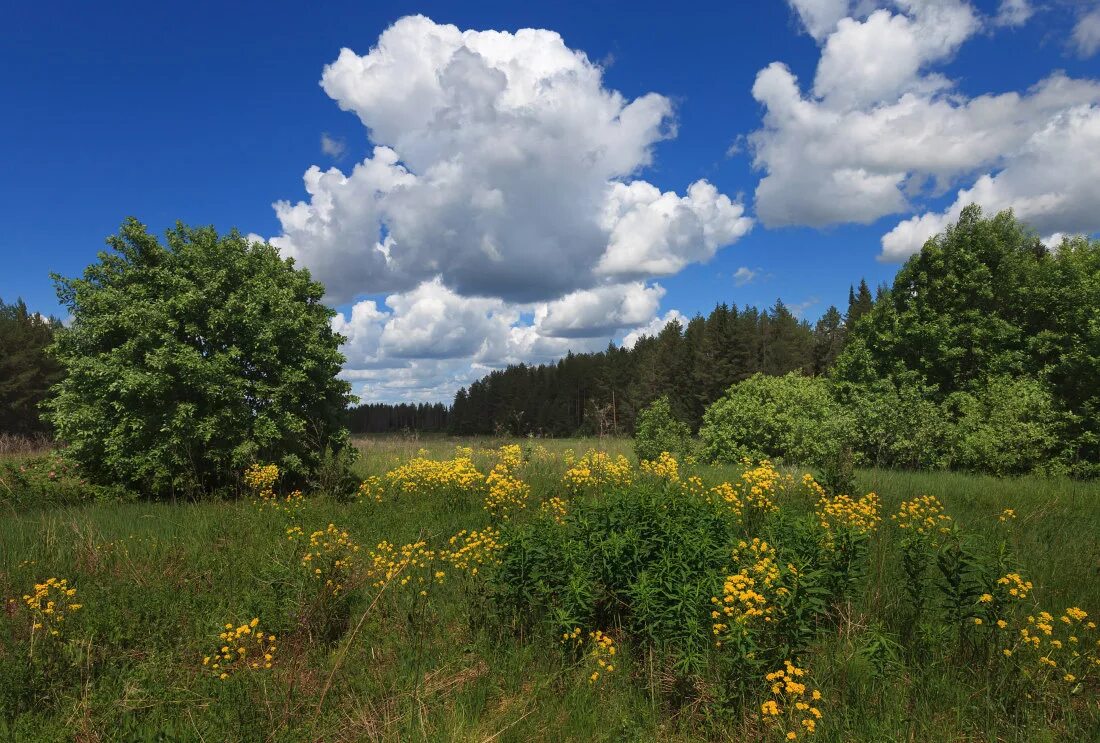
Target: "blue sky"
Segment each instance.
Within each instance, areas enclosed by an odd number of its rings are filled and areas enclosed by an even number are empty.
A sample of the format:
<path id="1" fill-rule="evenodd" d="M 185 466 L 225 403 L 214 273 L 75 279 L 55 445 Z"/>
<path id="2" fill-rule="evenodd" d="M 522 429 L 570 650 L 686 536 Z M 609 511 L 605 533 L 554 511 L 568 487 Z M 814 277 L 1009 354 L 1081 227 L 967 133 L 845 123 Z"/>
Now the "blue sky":
<path id="1" fill-rule="evenodd" d="M 507 361 L 548 359 L 565 348 L 598 347 L 678 311 L 688 317 L 721 301 L 767 305 L 780 298 L 812 320 L 832 302 L 843 306 L 850 282 L 887 282 L 924 236 L 950 221 L 960 189 L 989 208 L 1011 205 L 1033 217 L 1041 235 L 1099 230 L 1100 202 L 1087 184 L 1053 206 L 1036 206 L 1053 188 L 1027 189 L 1066 168 L 1058 141 L 1081 147 L 1070 179 L 1100 172 L 1100 155 L 1089 147 L 1100 124 L 1100 8 L 1096 2 L 920 0 L 884 1 L 796 0 L 754 3 L 324 3 L 38 3 L 7 7 L 0 22 L 0 81 L 8 114 L 0 118 L 3 169 L 0 298 L 22 297 L 37 311 L 60 314 L 48 273 L 78 274 L 128 214 L 160 231 L 177 219 L 271 238 L 322 278 L 347 280 L 334 298 L 349 344 L 349 373 L 361 395 L 375 399 L 446 399 L 457 385 Z M 394 148 L 396 165 L 420 179 L 446 158 L 435 145 L 454 141 L 431 122 L 406 137 L 410 102 L 391 103 L 408 81 L 400 58 L 384 77 L 354 76 L 353 61 L 367 58 L 387 27 L 409 14 L 423 14 L 435 24 L 406 29 L 410 39 L 451 23 L 461 31 L 544 29 L 558 33 L 566 50 L 584 53 L 599 80 L 574 96 L 618 91 L 625 105 L 651 92 L 663 97 L 659 134 L 622 135 L 624 167 L 606 165 L 607 183 L 640 181 L 687 200 L 689 185 L 703 178 L 733 206 L 688 204 L 692 221 L 677 245 L 622 219 L 601 238 L 591 224 L 607 203 L 577 203 L 592 214 L 561 234 L 561 246 L 580 233 L 610 243 L 624 230 L 617 270 L 589 254 L 562 252 L 579 277 L 555 274 L 545 253 L 531 254 L 507 242 L 522 231 L 502 217 L 488 229 L 493 251 L 536 277 L 555 276 L 520 290 L 515 278 L 479 279 L 480 265 L 461 262 L 465 246 L 445 245 L 454 224 L 441 225 L 417 246 L 413 235 L 431 211 L 426 189 L 405 195 L 378 217 L 377 237 L 397 236 L 394 251 L 410 250 L 403 268 L 380 273 L 357 259 L 365 216 L 354 207 L 326 227 L 327 243 L 277 217 L 273 202 L 305 200 L 303 215 L 318 218 L 302 183 L 310 165 L 348 173 L 380 144 Z M 506 210 L 512 193 L 539 194 L 541 173 L 517 175 L 471 161 L 507 126 L 520 150 L 544 135 L 568 150 L 569 125 L 535 116 L 520 127 L 493 119 L 480 141 L 464 134 L 462 189 L 502 190 Z M 322 72 L 347 47 L 347 79 L 322 89 Z M 476 90 L 469 75 L 454 82 L 456 101 Z M 487 219 L 481 214 L 451 215 L 464 230 Z M 465 102 L 446 112 L 469 133 Z M 527 64 L 526 49 L 509 49 L 514 71 Z M 569 187 L 568 174 L 556 174 L 545 189 Z M 338 144 L 339 155 L 322 152 L 322 133 Z M 631 209 L 658 208 L 631 192 Z M 337 184 L 347 201 L 365 193 Z M 619 319 L 595 325 L 585 312 Z M 716 233 L 718 245 L 688 243 Z M 791 74 L 798 80 L 794 98 L 784 86 Z M 760 77 L 776 61 L 787 70 Z M 756 193 L 766 175 L 775 189 Z M 596 174 L 577 188 L 605 182 Z M 955 141 L 966 130 L 974 145 Z"/>

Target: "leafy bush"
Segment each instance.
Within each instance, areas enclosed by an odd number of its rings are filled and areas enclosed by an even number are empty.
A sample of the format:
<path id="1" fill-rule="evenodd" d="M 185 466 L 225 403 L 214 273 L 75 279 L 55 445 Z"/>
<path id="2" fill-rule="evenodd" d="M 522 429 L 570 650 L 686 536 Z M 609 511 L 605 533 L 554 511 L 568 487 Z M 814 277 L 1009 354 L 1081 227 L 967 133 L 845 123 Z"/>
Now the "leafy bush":
<path id="1" fill-rule="evenodd" d="M 0 461 L 0 503 L 17 508 L 43 508 L 75 505 L 94 502 L 117 502 L 132 499 L 134 494 L 117 485 L 103 486 L 89 483 L 78 464 L 56 452 L 44 455 Z"/>
<path id="2" fill-rule="evenodd" d="M 997 475 L 1019 474 L 1036 471 L 1055 474 L 1065 472 L 1065 464 L 1059 459 L 1060 424 L 1062 419 L 1056 410 L 1050 390 L 1039 381 L 1027 377 L 1015 378 L 1000 376 L 990 378 L 977 386 L 976 392 L 961 392 L 951 395 L 945 403 L 945 409 L 955 417 L 952 452 L 955 466 L 965 469 L 988 472 Z"/>
<path id="3" fill-rule="evenodd" d="M 812 517 L 788 518 L 773 510 L 763 521 L 753 521 L 762 537 L 750 537 L 748 521 L 733 515 L 723 500 L 708 496 L 697 479 L 682 481 L 651 478 L 571 501 L 565 518 L 547 516 L 512 526 L 502 537 L 507 546 L 493 575 L 493 596 L 509 620 L 569 640 L 581 629 L 620 632 L 631 646 L 656 649 L 679 678 L 717 672 L 736 698 L 770 664 L 779 663 L 806 646 L 828 613 L 829 584 L 849 587 L 854 579 L 829 579 L 830 571 L 852 572 L 852 566 L 837 566 L 836 539 L 822 531 Z"/>
<path id="4" fill-rule="evenodd" d="M 729 388 L 726 394 L 706 410 L 700 433 L 704 457 L 711 461 L 732 463 L 747 458 L 778 458 L 808 464 L 821 464 L 836 456 L 838 449 L 847 445 L 851 437 L 851 422 L 833 398 L 826 380 L 792 373 L 780 377 L 758 374 Z"/>
<path id="5" fill-rule="evenodd" d="M 884 379 L 863 383 L 838 383 L 835 388 L 835 396 L 848 413 L 853 424 L 854 444 L 862 463 L 878 467 L 893 467 L 919 469 L 944 467 L 948 459 L 949 420 L 932 398 L 932 392 L 925 384 Z"/>
<path id="6" fill-rule="evenodd" d="M 673 415 L 668 397 L 664 396 L 655 401 L 639 414 L 636 425 L 634 441 L 634 451 L 639 460 L 656 460 L 662 452 L 683 456 L 690 454 L 692 447 L 689 427 Z"/>
<path id="7" fill-rule="evenodd" d="M 345 445 L 347 432 L 341 427 L 351 386 L 335 377 L 344 359 L 338 350 L 341 339 L 328 325 L 333 312 L 321 303 L 324 288 L 268 244 L 252 243 L 235 231 L 220 237 L 213 228 L 193 229 L 178 223 L 163 245 L 133 218 L 108 242 L 113 252 L 103 252 L 79 279 L 54 277 L 60 299 L 74 320 L 50 349 L 68 372 L 49 404 L 49 418 L 71 454 L 93 481 L 120 483 L 152 495 L 209 493 L 232 484 L 234 474 L 253 461 L 270 461 L 300 480 L 313 473 L 326 446 L 334 453 Z"/>

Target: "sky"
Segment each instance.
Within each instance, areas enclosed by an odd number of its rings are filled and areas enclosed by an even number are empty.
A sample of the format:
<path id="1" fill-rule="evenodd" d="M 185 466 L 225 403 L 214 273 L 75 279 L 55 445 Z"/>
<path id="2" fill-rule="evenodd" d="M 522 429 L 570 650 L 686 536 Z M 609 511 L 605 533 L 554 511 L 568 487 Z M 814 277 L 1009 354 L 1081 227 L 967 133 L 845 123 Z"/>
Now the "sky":
<path id="1" fill-rule="evenodd" d="M 507 363 L 537 363 L 658 332 L 667 321 L 710 311 L 718 302 L 770 306 L 778 299 L 811 322 L 832 303 L 844 308 L 851 283 L 889 283 L 903 261 L 973 201 L 989 212 L 1011 207 L 1053 247 L 1064 233 L 1100 233 L 1100 0 L 805 0 L 709 3 L 589 2 L 523 3 L 471 0 L 461 3 L 13 3 L 0 12 L 0 218 L 0 299 L 24 298 L 32 310 L 65 317 L 48 275 L 78 275 L 130 214 L 159 233 L 177 221 L 237 230 L 273 244 L 324 283 L 347 359 L 344 374 L 364 401 L 449 401 L 457 388 Z"/>

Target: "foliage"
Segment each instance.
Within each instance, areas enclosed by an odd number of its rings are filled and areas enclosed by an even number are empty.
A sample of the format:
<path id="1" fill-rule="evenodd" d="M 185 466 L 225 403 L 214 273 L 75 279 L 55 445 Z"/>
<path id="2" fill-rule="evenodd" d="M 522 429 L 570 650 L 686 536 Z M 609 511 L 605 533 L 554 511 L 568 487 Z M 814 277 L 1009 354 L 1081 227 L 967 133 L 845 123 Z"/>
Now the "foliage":
<path id="1" fill-rule="evenodd" d="M 341 448 L 346 435 L 341 420 L 351 387 L 335 377 L 344 359 L 337 350 L 341 339 L 328 326 L 332 312 L 321 303 L 323 288 L 269 245 L 250 242 L 235 231 L 220 237 L 213 228 L 190 228 L 178 223 L 162 244 L 131 218 L 81 278 L 55 278 L 59 298 L 74 319 L 50 350 L 69 373 L 48 405 L 50 419 L 71 455 L 95 482 L 123 484 L 154 496 L 209 493 L 232 484 L 232 474 L 253 461 L 274 461 L 291 476 L 303 478 L 315 470 L 324 447 Z"/>
<path id="2" fill-rule="evenodd" d="M 835 448 L 843 444 L 851 425 L 842 410 L 833 400 L 827 382 L 820 378 L 806 377 L 793 372 L 782 377 L 770 377 L 759 374 L 731 387 L 724 396 L 707 409 L 700 432 L 703 456 L 711 461 L 732 463 L 747 457 L 779 458 L 804 464 L 822 464 Z"/>
<path id="3" fill-rule="evenodd" d="M 45 352 L 61 328 L 60 321 L 52 317 L 47 318 L 29 311 L 21 299 L 10 305 L 0 299 L 0 433 L 19 434 L 32 434 L 45 432 L 48 428 L 40 416 L 39 405 L 46 398 L 49 388 L 60 380 L 63 375 L 60 365 Z"/>
<path id="4" fill-rule="evenodd" d="M 62 453 L 51 452 L 45 455 L 22 458 L 0 459 L 0 504 L 23 509 L 68 506 L 91 503 L 119 502 L 133 499 L 133 494 L 118 486 L 100 485 L 88 482 L 80 466 Z"/>
<path id="5" fill-rule="evenodd" d="M 1100 283 L 1100 243 L 1083 237 L 1068 239 L 1051 251 L 1008 210 L 986 219 L 976 205 L 964 208 L 957 222 L 929 240 L 899 271 L 890 290 L 883 293 L 849 330 L 849 342 L 832 372 L 839 382 L 869 386 L 875 395 L 889 393 L 882 382 L 892 383 L 910 409 L 901 414 L 900 436 L 888 436 L 889 448 L 901 443 L 902 460 L 927 466 L 913 455 L 921 450 L 903 442 L 935 439 L 930 431 L 920 431 L 919 419 L 933 420 L 935 416 L 918 412 L 922 406 L 946 404 L 948 412 L 961 415 L 963 428 L 958 451 L 927 450 L 934 463 L 946 459 L 964 467 L 987 468 L 994 472 L 1016 472 L 1037 466 L 1034 459 L 1014 459 L 1009 449 L 1018 443 L 1039 446 L 1038 458 L 1061 451 L 1079 474 L 1089 474 L 1100 460 Z M 978 423 L 983 412 L 992 412 L 1009 422 L 1013 444 L 999 449 Z"/>
<path id="6" fill-rule="evenodd" d="M 682 457 L 689 455 L 692 450 L 691 433 L 689 427 L 674 416 L 667 396 L 661 396 L 639 414 L 635 428 L 634 451 L 639 460 L 656 460 L 663 452 Z"/>
<path id="7" fill-rule="evenodd" d="M 1062 434 L 1065 417 L 1058 412 L 1048 387 L 1034 379 L 1000 376 L 984 380 L 974 393 L 957 391 L 947 398 L 945 408 L 953 413 L 954 424 L 951 429 L 953 464 L 959 468 L 989 472 L 996 475 L 1010 475 L 1031 472 L 1063 474 L 1067 465 L 1061 456 Z"/>
<path id="8" fill-rule="evenodd" d="M 493 434 L 501 430 L 517 435 L 567 436 L 605 431 L 628 434 L 635 430 L 642 411 L 661 398 L 667 398 L 672 415 L 694 431 L 701 423 L 703 411 L 731 385 L 757 373 L 780 375 L 793 371 L 811 372 L 819 362 L 829 364 L 843 343 L 843 332 L 834 316 L 817 333 L 808 322 L 797 319 L 781 301 L 769 308 L 741 307 L 719 304 L 706 316 L 699 315 L 684 324 L 674 320 L 665 325 L 656 336 L 643 336 L 630 348 L 610 346 L 603 352 L 567 355 L 555 363 L 542 365 L 517 364 L 494 372 L 455 393 L 448 423 L 451 434 Z M 436 424 L 424 416 L 424 431 Z"/>

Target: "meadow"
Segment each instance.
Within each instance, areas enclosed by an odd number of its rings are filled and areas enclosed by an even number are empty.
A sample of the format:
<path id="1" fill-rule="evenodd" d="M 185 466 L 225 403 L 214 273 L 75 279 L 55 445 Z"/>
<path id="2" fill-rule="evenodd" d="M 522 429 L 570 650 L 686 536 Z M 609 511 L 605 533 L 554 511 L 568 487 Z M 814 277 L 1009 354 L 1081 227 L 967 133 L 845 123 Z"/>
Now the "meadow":
<path id="1" fill-rule="evenodd" d="M 79 473 L 52 470 L 29 456 L 9 456 L 0 491 L 0 740 L 267 741 L 689 741 L 693 740 L 942 741 L 1100 741 L 1100 634 L 1092 623 L 1100 613 L 1100 482 L 857 469 L 852 498 L 827 496 L 807 473 L 750 461 L 739 467 L 699 465 L 667 458 L 640 465 L 627 438 L 518 440 L 418 438 L 357 438 L 359 491 L 353 499 L 287 491 L 275 469 L 254 467 L 237 500 L 190 503 L 120 502 L 106 493 L 96 503 L 47 502 L 18 469 L 39 467 L 45 494 L 55 480 L 79 491 Z"/>

